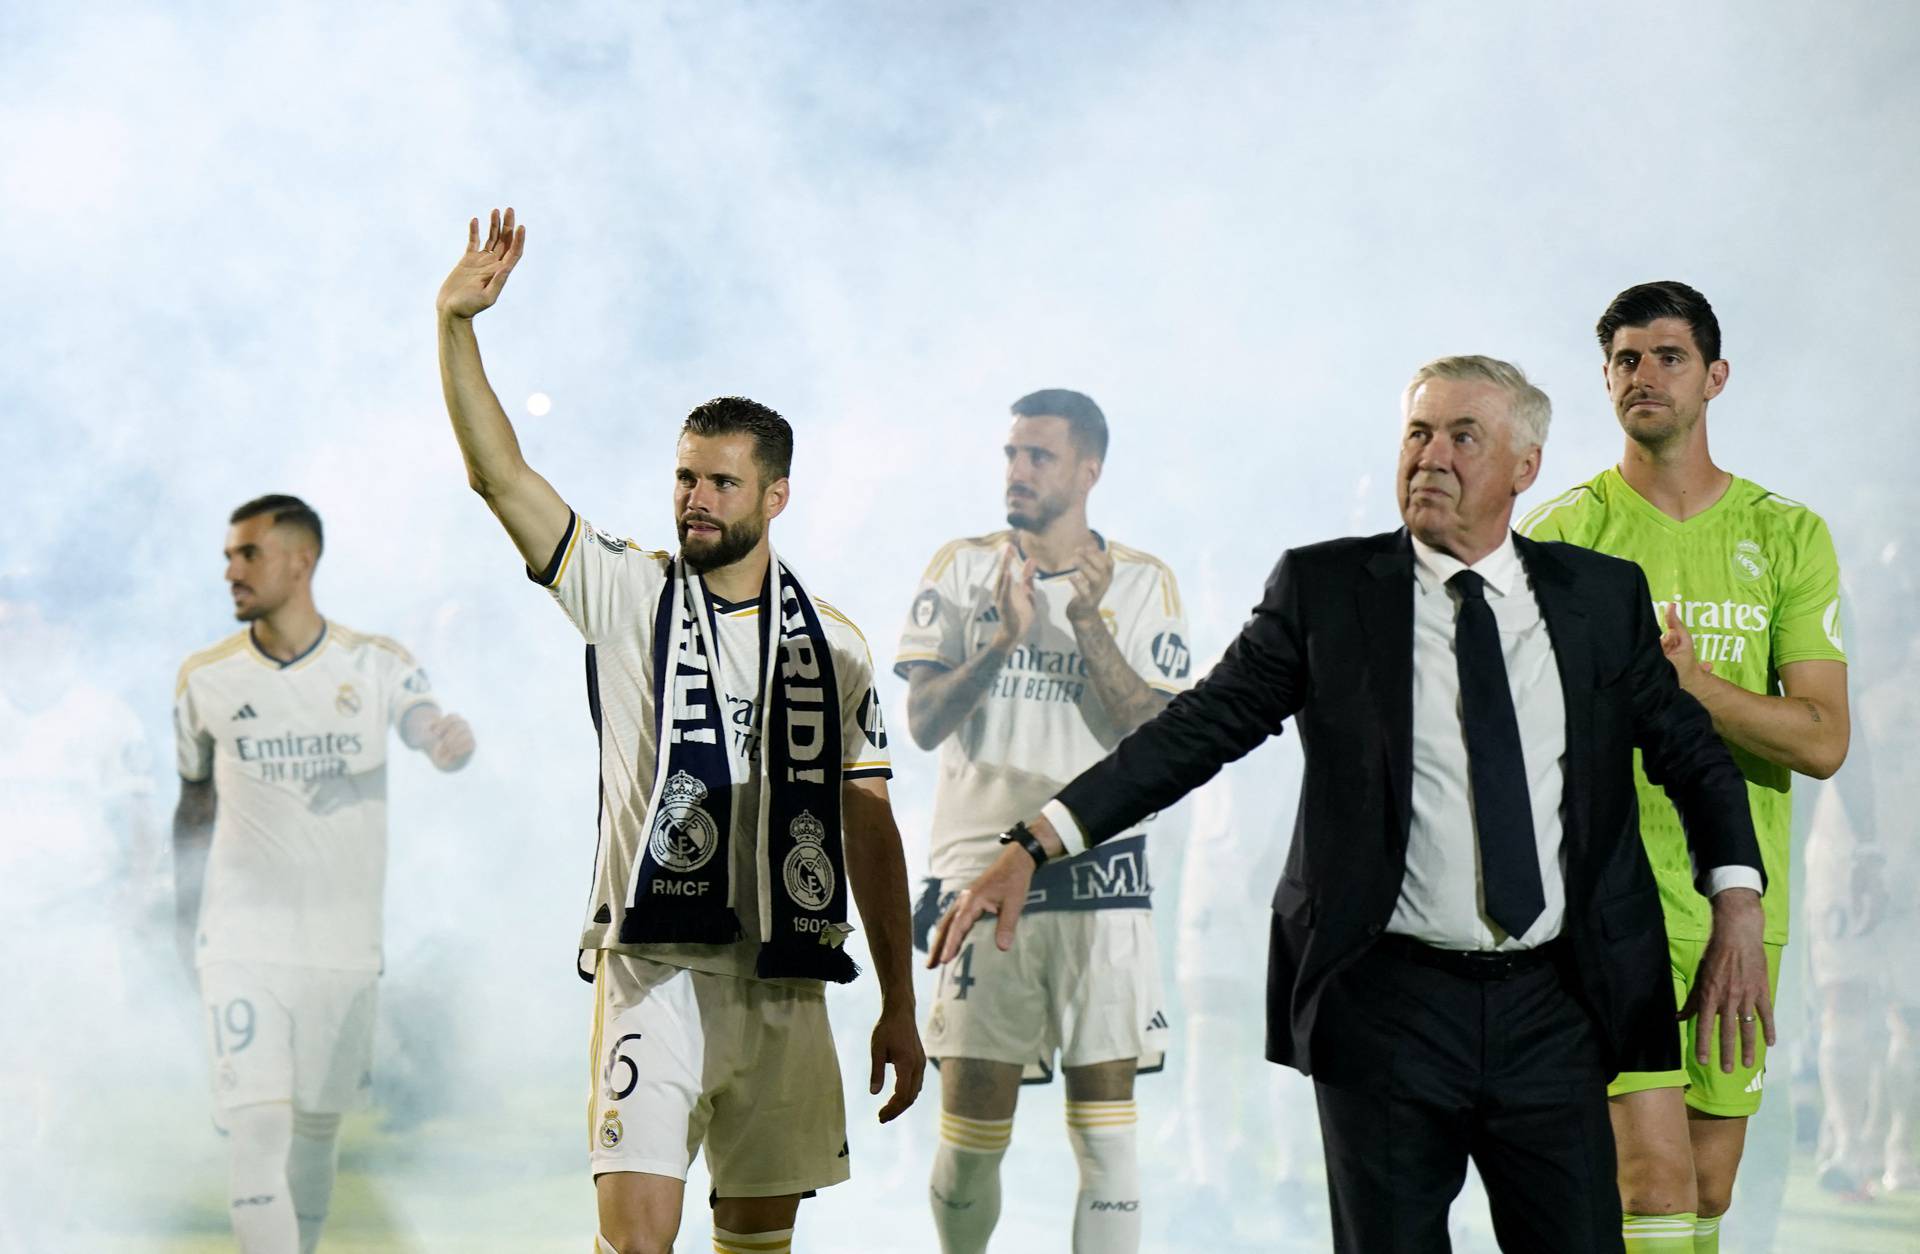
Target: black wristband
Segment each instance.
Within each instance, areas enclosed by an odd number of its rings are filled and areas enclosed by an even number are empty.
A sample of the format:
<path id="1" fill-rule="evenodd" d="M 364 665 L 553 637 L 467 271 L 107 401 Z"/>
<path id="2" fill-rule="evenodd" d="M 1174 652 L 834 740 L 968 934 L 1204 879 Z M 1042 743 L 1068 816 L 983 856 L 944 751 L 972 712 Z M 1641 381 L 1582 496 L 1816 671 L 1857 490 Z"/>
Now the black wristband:
<path id="1" fill-rule="evenodd" d="M 1018 844 L 1031 856 L 1037 868 L 1044 865 L 1049 855 L 1037 837 L 1033 834 L 1024 821 L 1019 821 L 998 839 L 1002 845 Z"/>

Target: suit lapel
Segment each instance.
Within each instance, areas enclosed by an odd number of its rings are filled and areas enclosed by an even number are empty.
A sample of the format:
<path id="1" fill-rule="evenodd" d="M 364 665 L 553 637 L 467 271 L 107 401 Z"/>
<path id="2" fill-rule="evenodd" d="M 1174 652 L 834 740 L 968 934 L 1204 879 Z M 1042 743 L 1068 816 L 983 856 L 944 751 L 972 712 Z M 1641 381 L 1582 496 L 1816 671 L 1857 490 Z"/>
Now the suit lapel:
<path id="1" fill-rule="evenodd" d="M 1591 696 L 1596 677 L 1588 619 L 1570 573 L 1546 546 L 1516 534 L 1514 543 L 1527 572 L 1547 627 L 1562 688 L 1566 727 L 1566 768 L 1563 773 L 1562 824 L 1570 868 L 1588 847 L 1588 781 L 1586 766 L 1590 762 L 1592 705 Z"/>
<path id="2" fill-rule="evenodd" d="M 1412 716 L 1413 586 L 1413 558 L 1409 537 L 1404 530 L 1380 537 L 1381 547 L 1369 558 L 1356 587 L 1359 617 L 1366 639 L 1366 661 L 1375 710 L 1384 731 L 1384 747 L 1395 812 L 1395 834 L 1404 850 L 1410 822 Z"/>

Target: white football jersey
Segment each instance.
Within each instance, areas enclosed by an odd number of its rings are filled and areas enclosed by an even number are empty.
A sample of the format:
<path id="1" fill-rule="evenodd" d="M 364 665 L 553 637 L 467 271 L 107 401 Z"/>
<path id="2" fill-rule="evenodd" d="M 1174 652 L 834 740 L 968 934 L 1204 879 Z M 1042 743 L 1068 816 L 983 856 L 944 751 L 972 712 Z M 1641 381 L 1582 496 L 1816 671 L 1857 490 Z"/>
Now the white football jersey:
<path id="1" fill-rule="evenodd" d="M 743 940 L 733 945 L 624 944 L 619 941 L 621 911 L 629 897 L 637 853 L 644 841 L 655 770 L 657 712 L 654 697 L 654 615 L 667 580 L 669 553 L 642 549 L 596 528 L 575 514 L 546 571 L 533 576 L 549 590 L 588 644 L 589 703 L 600 739 L 600 819 L 593 888 L 580 948 L 617 950 L 696 970 L 752 978 L 760 944 L 757 850 L 750 818 L 730 843 L 730 901 L 743 927 Z M 758 737 L 762 712 L 760 603 L 729 604 L 711 596 L 720 657 L 721 715 L 740 795 L 735 814 L 758 814 Z M 841 709 L 842 779 L 891 776 L 890 763 L 867 643 L 851 621 L 815 594 L 812 598 L 829 643 Z"/>
<path id="2" fill-rule="evenodd" d="M 387 734 L 411 709 L 434 700 L 426 674 L 398 643 L 326 622 L 318 642 L 298 658 L 284 664 L 261 651 L 247 629 L 186 659 L 176 684 L 175 717 L 179 772 L 186 781 L 215 781 L 217 811 L 199 921 L 196 957 L 200 964 L 220 960 L 373 971 L 381 967 L 382 908 L 387 848 L 386 799 Z"/>
<path id="3" fill-rule="evenodd" d="M 1032 816 L 1068 782 L 1111 750 L 1121 737 L 1095 695 L 1066 609 L 1074 595 L 1069 571 L 1038 573 L 1034 582 L 1037 620 L 1028 640 L 1015 648 L 975 709 L 942 745 L 933 823 L 931 874 L 942 879 L 977 875 L 999 854 L 998 836 L 1015 822 Z M 953 542 L 940 549 L 926 570 L 901 637 L 894 671 L 905 679 L 917 663 L 952 669 L 988 647 L 1000 626 L 994 593 L 1004 566 L 1024 564 L 1009 530 Z M 1173 695 L 1190 685 L 1191 662 L 1184 613 L 1173 574 L 1164 563 L 1142 551 L 1100 540 L 1115 561 L 1112 580 L 1100 607 L 1102 616 L 1127 662 L 1154 689 Z"/>

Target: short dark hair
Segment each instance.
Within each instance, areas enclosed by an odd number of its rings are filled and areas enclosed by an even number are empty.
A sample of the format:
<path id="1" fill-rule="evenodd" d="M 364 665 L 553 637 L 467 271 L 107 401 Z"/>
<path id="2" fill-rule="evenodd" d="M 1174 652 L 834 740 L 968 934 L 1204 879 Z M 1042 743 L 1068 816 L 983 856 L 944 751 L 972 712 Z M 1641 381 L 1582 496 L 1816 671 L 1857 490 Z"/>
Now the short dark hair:
<path id="1" fill-rule="evenodd" d="M 747 398 L 736 396 L 723 396 L 704 402 L 688 413 L 682 432 L 705 436 L 748 434 L 754 439 L 754 461 L 769 484 L 790 474 L 793 448 L 793 434 L 790 424 L 773 409 Z"/>
<path id="2" fill-rule="evenodd" d="M 1016 417 L 1059 417 L 1068 422 L 1072 439 L 1082 454 L 1104 460 L 1109 442 L 1107 420 L 1099 407 L 1088 395 L 1068 389 L 1052 388 L 1033 392 L 1014 402 L 1009 411 Z"/>
<path id="3" fill-rule="evenodd" d="M 1673 317 L 1686 322 L 1700 351 L 1707 362 L 1719 360 L 1721 355 L 1721 334 L 1717 318 L 1710 304 L 1700 292 L 1681 282 L 1669 280 L 1639 284 L 1627 289 L 1614 298 L 1598 322 L 1596 332 L 1602 352 L 1610 356 L 1614 336 L 1621 327 L 1643 327 L 1660 318 Z"/>
<path id="4" fill-rule="evenodd" d="M 230 517 L 230 522 L 235 524 L 262 515 L 271 515 L 273 526 L 288 525 L 308 533 L 313 540 L 317 554 L 324 550 L 324 534 L 320 517 L 307 503 L 295 496 L 283 494 L 267 494 L 249 501 L 235 509 Z"/>

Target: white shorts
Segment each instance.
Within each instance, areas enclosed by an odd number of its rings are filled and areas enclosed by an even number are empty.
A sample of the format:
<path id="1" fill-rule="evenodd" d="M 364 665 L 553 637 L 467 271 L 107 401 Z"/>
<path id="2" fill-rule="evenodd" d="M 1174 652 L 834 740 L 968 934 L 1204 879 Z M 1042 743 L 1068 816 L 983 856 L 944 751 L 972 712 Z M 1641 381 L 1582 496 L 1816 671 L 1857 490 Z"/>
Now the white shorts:
<path id="1" fill-rule="evenodd" d="M 1076 1067 L 1131 1058 L 1138 1060 L 1140 1071 L 1157 1071 L 1164 1060 L 1167 1031 L 1151 910 L 1142 909 L 1040 911 L 1022 915 L 1012 949 L 1002 953 L 994 940 L 995 917 L 987 915 L 976 923 L 955 959 L 942 969 L 923 1040 L 929 1058 L 961 1057 L 1022 1064 L 1029 1083 L 1050 1079 L 1057 1054 L 1061 1066 Z"/>
<path id="2" fill-rule="evenodd" d="M 360 1105 L 370 1090 L 378 973 L 224 961 L 205 963 L 199 974 L 215 1104 L 220 1111 L 263 1102 L 289 1101 L 298 1109 L 315 1113 L 339 1113 Z"/>
<path id="3" fill-rule="evenodd" d="M 797 1195 L 842 1182 L 850 1173 L 840 1072 L 828 1021 L 824 991 L 697 971 L 610 951 L 597 954 L 589 1116 L 591 1170 L 595 1173 L 639 1171 L 683 1179 L 702 1144 L 715 1192 L 723 1198 Z"/>

